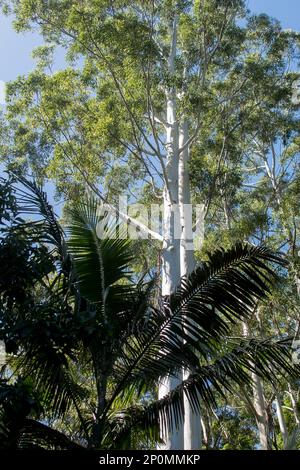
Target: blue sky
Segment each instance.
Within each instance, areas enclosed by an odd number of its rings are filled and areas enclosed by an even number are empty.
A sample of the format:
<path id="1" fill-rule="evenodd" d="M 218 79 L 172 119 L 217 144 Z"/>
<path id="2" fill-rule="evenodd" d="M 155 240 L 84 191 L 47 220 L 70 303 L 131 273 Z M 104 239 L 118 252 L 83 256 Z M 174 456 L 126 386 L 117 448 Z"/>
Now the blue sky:
<path id="1" fill-rule="evenodd" d="M 250 10 L 257 13 L 265 13 L 276 18 L 281 21 L 283 28 L 289 28 L 294 29 L 300 31 L 300 4 L 299 0 L 248 0 L 248 5 Z"/>
<path id="2" fill-rule="evenodd" d="M 17 34 L 13 29 L 11 22 L 11 18 L 7 18 L 0 14 L 0 55 L 1 59 L 0 76 L 0 104 L 4 99 L 4 82 L 15 79 L 18 75 L 30 72 L 34 66 L 34 62 L 31 56 L 31 52 L 34 47 L 42 44 L 42 40 L 40 36 L 35 33 Z M 248 5 L 251 10 L 255 12 L 263 12 L 277 18 L 281 21 L 284 28 L 290 28 L 300 30 L 300 0 L 248 0 Z M 62 54 L 60 53 L 57 58 L 57 65 L 63 64 Z"/>

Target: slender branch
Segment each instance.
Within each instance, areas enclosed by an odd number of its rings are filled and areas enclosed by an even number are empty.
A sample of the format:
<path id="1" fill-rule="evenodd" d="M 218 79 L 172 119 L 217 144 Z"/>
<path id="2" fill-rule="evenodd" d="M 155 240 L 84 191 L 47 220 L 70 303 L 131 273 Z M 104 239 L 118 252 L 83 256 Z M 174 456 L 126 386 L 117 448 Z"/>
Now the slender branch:
<path id="1" fill-rule="evenodd" d="M 58 139 L 55 138 L 52 133 L 51 137 L 57 145 L 59 145 L 67 159 L 73 164 L 82 176 L 84 180 L 88 186 L 111 211 L 119 216 L 124 221 L 131 224 L 150 236 L 151 237 L 162 242 L 164 241 L 163 237 L 159 234 L 153 231 L 146 226 L 142 223 L 124 213 L 109 203 L 107 199 L 103 195 L 96 186 L 96 185 L 90 182 L 86 172 L 71 158 L 65 148 Z M 62 129 L 59 130 L 65 138 L 73 153 L 76 155 L 76 152 L 73 147 L 68 137 Z M 44 124 L 47 129 L 48 125 L 43 117 Z"/>

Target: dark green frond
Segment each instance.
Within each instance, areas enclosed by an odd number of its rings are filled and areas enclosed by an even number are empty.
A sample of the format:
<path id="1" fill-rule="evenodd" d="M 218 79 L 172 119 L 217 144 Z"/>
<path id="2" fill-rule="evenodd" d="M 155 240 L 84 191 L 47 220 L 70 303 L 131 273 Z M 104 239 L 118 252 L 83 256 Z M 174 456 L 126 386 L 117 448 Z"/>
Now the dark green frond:
<path id="1" fill-rule="evenodd" d="M 103 302 L 109 294 L 109 288 L 118 281 L 125 280 L 128 275 L 128 264 L 132 258 L 129 241 L 116 237 L 115 232 L 116 226 L 112 225 L 107 228 L 103 227 L 103 218 L 98 213 L 98 202 L 94 199 L 90 199 L 85 203 L 80 204 L 69 211 L 69 215 L 71 220 L 68 226 L 67 231 L 69 237 L 68 242 L 69 249 L 73 256 L 79 283 L 80 293 L 91 302 Z"/>
<path id="2" fill-rule="evenodd" d="M 72 441 L 68 438 L 62 433 L 40 422 L 30 419 L 25 419 L 20 435 L 18 447 L 21 449 L 24 448 L 28 449 L 33 448 L 37 448 L 51 450 L 84 450 L 84 447 Z"/>
<path id="3" fill-rule="evenodd" d="M 47 196 L 43 189 L 34 182 L 26 179 L 21 176 L 17 176 L 17 181 L 22 184 L 15 187 L 15 191 L 18 202 L 18 212 L 22 215 L 32 215 L 33 219 L 27 224 L 31 227 L 36 229 L 38 238 L 39 241 L 50 244 L 55 247 L 58 252 L 61 262 L 65 261 L 67 256 L 63 230 L 58 222 L 52 206 L 48 202 Z"/>
<path id="4" fill-rule="evenodd" d="M 214 356 L 215 351 L 228 333 L 230 324 L 248 318 L 258 300 L 266 296 L 272 283 L 276 278 L 276 273 L 268 263 L 283 263 L 282 258 L 265 248 L 256 248 L 249 245 L 239 245 L 228 251 L 219 251 L 212 255 L 210 261 L 200 266 L 187 278 L 183 279 L 177 291 L 169 298 L 165 298 L 162 309 L 148 309 L 144 320 L 140 322 L 140 328 L 139 333 L 129 338 L 123 348 L 121 359 L 115 366 L 115 374 L 123 377 L 123 384 L 139 387 L 140 383 L 156 381 L 168 373 L 172 373 L 182 367 L 187 366 L 195 367 L 197 360 L 195 354 L 207 360 L 210 356 Z"/>
<path id="5" fill-rule="evenodd" d="M 69 409 L 73 405 L 87 397 L 85 389 L 78 385 L 73 378 L 69 362 L 69 357 L 70 353 L 62 350 L 63 346 L 55 345 L 51 338 L 41 338 L 37 338 L 29 344 L 27 349 L 17 362 L 18 366 L 17 369 L 25 376 L 31 377 L 36 388 L 43 397 L 43 401 L 47 404 L 48 409 L 51 409 L 53 416 L 63 416 Z"/>
<path id="6" fill-rule="evenodd" d="M 223 334 L 229 332 L 230 324 L 249 317 L 257 301 L 266 297 L 270 290 L 271 286 L 277 278 L 276 273 L 272 267 L 271 263 L 284 265 L 284 259 L 266 247 L 257 247 L 247 244 L 238 244 L 229 250 L 218 250 L 210 255 L 209 261 L 200 265 L 190 276 L 183 278 L 176 292 L 169 297 L 166 301 L 167 306 L 175 317 L 179 313 L 185 317 L 186 327 L 191 327 L 191 335 L 193 335 L 193 323 L 207 332 L 215 335 L 217 332 Z"/>
<path id="7" fill-rule="evenodd" d="M 299 377 L 300 369 L 291 364 L 291 340 L 287 339 L 279 341 L 266 340 L 260 341 L 252 339 L 250 341 L 242 339 L 237 346 L 237 341 L 229 341 L 227 347 L 232 350 L 207 365 L 198 367 L 192 374 L 177 387 L 162 399 L 158 400 L 143 408 L 132 412 L 128 409 L 124 415 L 122 426 L 119 418 L 118 428 L 121 436 L 131 427 L 144 425 L 145 429 L 149 426 L 154 426 L 160 423 L 164 429 L 173 429 L 178 427 L 184 416 L 184 396 L 186 396 L 195 411 L 200 409 L 200 403 L 210 407 L 216 406 L 215 391 L 224 396 L 226 392 L 233 392 L 237 385 L 250 385 L 252 381 L 251 373 L 254 372 L 262 378 L 275 385 L 281 376 Z"/>

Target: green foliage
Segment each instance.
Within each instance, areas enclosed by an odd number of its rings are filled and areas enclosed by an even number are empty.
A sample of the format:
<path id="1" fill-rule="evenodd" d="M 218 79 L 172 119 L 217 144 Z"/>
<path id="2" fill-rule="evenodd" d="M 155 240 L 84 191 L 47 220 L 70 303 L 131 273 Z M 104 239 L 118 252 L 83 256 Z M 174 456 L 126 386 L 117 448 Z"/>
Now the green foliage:
<path id="1" fill-rule="evenodd" d="M 273 335 L 278 339 L 298 333 L 300 264 L 299 259 L 299 102 L 293 100 L 294 85 L 300 74 L 292 69 L 299 58 L 299 33 L 282 29 L 279 22 L 264 15 L 251 15 L 240 0 L 164 1 L 160 2 L 107 0 L 45 2 L 41 0 L 2 0 L 1 4 L 7 13 L 13 14 L 17 31 L 39 29 L 46 43 L 33 52 L 38 65 L 33 72 L 7 85 L 7 109 L 0 125 L 2 158 L 9 167 L 21 174 L 28 170 L 39 182 L 51 177 L 58 193 L 76 213 L 75 235 L 68 250 L 62 233 L 49 212 L 42 197 L 39 207 L 44 215 L 35 226 L 16 220 L 18 210 L 9 183 L 2 184 L 0 194 L 0 219 L 5 226 L 1 241 L 5 266 L 0 280 L 5 310 L 10 313 L 10 302 L 14 302 L 22 321 L 31 312 L 37 323 L 34 333 L 45 328 L 45 347 L 62 332 L 70 356 L 60 369 L 63 378 L 79 345 L 68 339 L 68 327 L 75 339 L 79 330 L 84 338 L 83 345 L 107 341 L 126 325 L 134 307 L 131 279 L 126 269 L 120 283 L 107 287 L 103 273 L 113 258 L 110 252 L 103 260 L 103 243 L 95 239 L 95 221 L 79 203 L 86 185 L 99 189 L 114 204 L 119 194 L 129 191 L 136 200 L 148 204 L 160 201 L 163 185 L 161 162 L 165 157 L 166 92 L 173 87 L 177 96 L 177 115 L 188 120 L 191 136 L 200 122 L 198 133 L 191 146 L 189 167 L 193 202 L 205 204 L 205 240 L 197 259 L 209 260 L 211 252 L 220 247 L 230 249 L 242 240 L 256 245 L 263 242 L 272 249 L 282 250 L 290 263 L 287 272 L 281 269 L 280 280 L 267 302 L 259 306 L 261 317 L 258 322 L 254 308 L 250 321 L 251 335 L 259 339 Z M 226 415 L 220 437 L 217 422 L 212 425 L 216 443 L 207 445 L 226 448 L 257 447 L 258 443 L 252 432 L 256 422 L 252 410 L 240 411 L 240 398 L 230 394 L 230 405 L 239 412 Z M 140 436 L 145 434 L 139 420 L 142 410 L 129 409 L 128 413 L 114 415 L 112 428 L 106 434 L 108 444 L 114 428 L 115 443 L 134 446 L 136 435 L 129 430 L 132 416 Z M 159 268 L 160 246 L 139 240 L 131 247 L 133 254 L 132 269 L 138 272 L 145 271 L 153 277 Z M 283 448 L 272 404 L 273 388 L 265 381 L 273 447 Z M 121 323 L 121 317 L 96 340 L 93 335 L 104 325 L 103 314 L 123 308 L 125 302 L 130 306 Z M 171 73 L 167 65 L 170 48 L 170 26 L 178 15 L 178 47 L 174 69 Z M 62 46 L 66 52 L 67 68 L 53 73 L 53 55 L 56 46 Z M 23 327 L 12 327 L 6 340 L 10 350 L 15 352 Z M 240 442 L 245 411 L 250 439 Z M 294 437 L 295 415 L 292 422 L 286 413 L 289 435 Z M 79 442 L 86 426 L 81 424 L 75 434 Z M 240 325 L 231 325 L 232 334 L 241 335 Z M 158 439 L 157 427 L 153 426 L 151 443 Z M 78 323 L 74 331 L 70 326 L 75 311 Z M 82 412 L 90 425 L 90 411 L 87 406 Z M 223 409 L 225 400 L 216 393 L 219 407 Z M 285 391 L 287 383 L 283 381 L 277 387 L 280 393 Z M 116 241 L 109 246 L 118 252 L 120 247 Z M 122 349 L 120 344 L 113 347 L 117 356 Z M 54 246 L 49 255 L 44 243 Z M 78 262 L 74 267 L 69 250 Z M 76 421 L 72 407 L 71 421 Z M 208 413 L 207 422 L 215 419 Z M 55 326 L 59 316 L 60 330 Z M 12 223 L 14 231 L 6 231 Z M 93 351 L 95 363 L 97 347 Z"/>
<path id="2" fill-rule="evenodd" d="M 12 273 L 10 281 L 13 290 L 1 285 L 1 338 L 5 341 L 7 353 L 14 353 L 2 371 L 3 393 L 1 400 L 2 426 L 8 448 L 31 446 L 53 448 L 70 448 L 78 446 L 121 448 L 134 445 L 152 445 L 159 440 L 158 426 L 177 427 L 183 416 L 183 396 L 187 396 L 195 410 L 200 406 L 199 399 L 209 408 L 217 406 L 213 390 L 224 396 L 238 385 L 251 384 L 250 372 L 254 370 L 262 377 L 275 384 L 277 375 L 297 376 L 298 372 L 290 363 L 290 341 L 232 339 L 228 336 L 229 326 L 249 317 L 256 299 L 267 295 L 275 274 L 268 263 L 282 263 L 281 258 L 264 248 L 239 245 L 226 252 L 218 251 L 181 283 L 176 292 L 155 307 L 152 302 L 156 280 L 135 282 L 129 273 L 130 245 L 127 240 L 108 237 L 111 229 L 101 238 L 97 232 L 99 221 L 96 201 L 92 200 L 75 206 L 69 213 L 68 236 L 66 245 L 63 232 L 41 189 L 35 184 L 21 178 L 14 188 L 18 211 L 37 215 L 37 219 L 30 222 L 18 217 L 5 231 L 1 244 L 1 260 L 10 257 Z M 160 401 L 151 394 L 155 384 L 167 374 L 173 374 L 183 366 L 193 369 L 190 377 Z M 12 233 L 25 244 L 27 251 L 19 251 L 17 261 L 5 249 Z M 65 418 L 78 422 L 76 436 L 61 433 L 56 427 Z M 19 420 L 14 422 L 10 409 L 18 409 Z M 20 389 L 9 376 L 19 376 Z M 20 267 L 20 258 L 24 264 L 23 270 L 17 271 L 16 261 Z M 47 427 L 44 420 L 54 423 Z"/>

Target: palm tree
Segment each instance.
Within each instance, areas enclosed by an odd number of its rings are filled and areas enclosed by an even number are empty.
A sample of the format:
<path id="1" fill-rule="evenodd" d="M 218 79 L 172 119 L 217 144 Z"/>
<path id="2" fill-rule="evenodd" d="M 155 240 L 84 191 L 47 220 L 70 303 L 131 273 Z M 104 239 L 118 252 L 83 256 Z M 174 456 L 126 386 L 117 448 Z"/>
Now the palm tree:
<path id="1" fill-rule="evenodd" d="M 97 200 L 89 199 L 68 210 L 68 223 L 64 233 L 42 190 L 34 183 L 20 178 L 15 190 L 18 204 L 1 240 L 0 255 L 6 268 L 0 278 L 0 338 L 5 341 L 7 352 L 13 353 L 2 370 L 0 386 L 0 434 L 3 448 L 43 447 L 50 449 L 95 448 L 128 448 L 136 446 L 138 440 L 150 446 L 159 441 L 160 429 L 172 429 L 180 424 L 184 411 L 183 401 L 185 395 L 195 410 L 202 406 L 215 406 L 215 393 L 228 394 L 238 385 L 251 383 L 251 371 L 273 383 L 282 375 L 300 373 L 290 361 L 290 340 L 263 340 L 230 337 L 231 326 L 249 317 L 257 301 L 266 297 L 277 276 L 271 265 L 284 265 L 281 257 L 266 248 L 240 244 L 227 251 L 216 250 L 207 262 L 200 264 L 190 276 L 182 279 L 176 291 L 170 296 L 157 300 L 157 280 L 138 279 L 131 273 L 132 243 L 125 239 L 111 237 L 109 231 L 116 227 L 106 227 L 105 237 L 99 237 L 97 231 L 101 219 L 97 212 Z M 192 371 L 189 377 L 162 399 L 156 399 L 155 389 L 162 377 L 175 375 L 182 367 Z M 19 214 L 34 214 L 34 221 L 25 221 Z M 19 377 L 17 381 L 9 379 L 11 375 Z M 20 274 L 18 266 L 24 267 Z M 15 246 L 23 248 L 17 252 Z"/>

